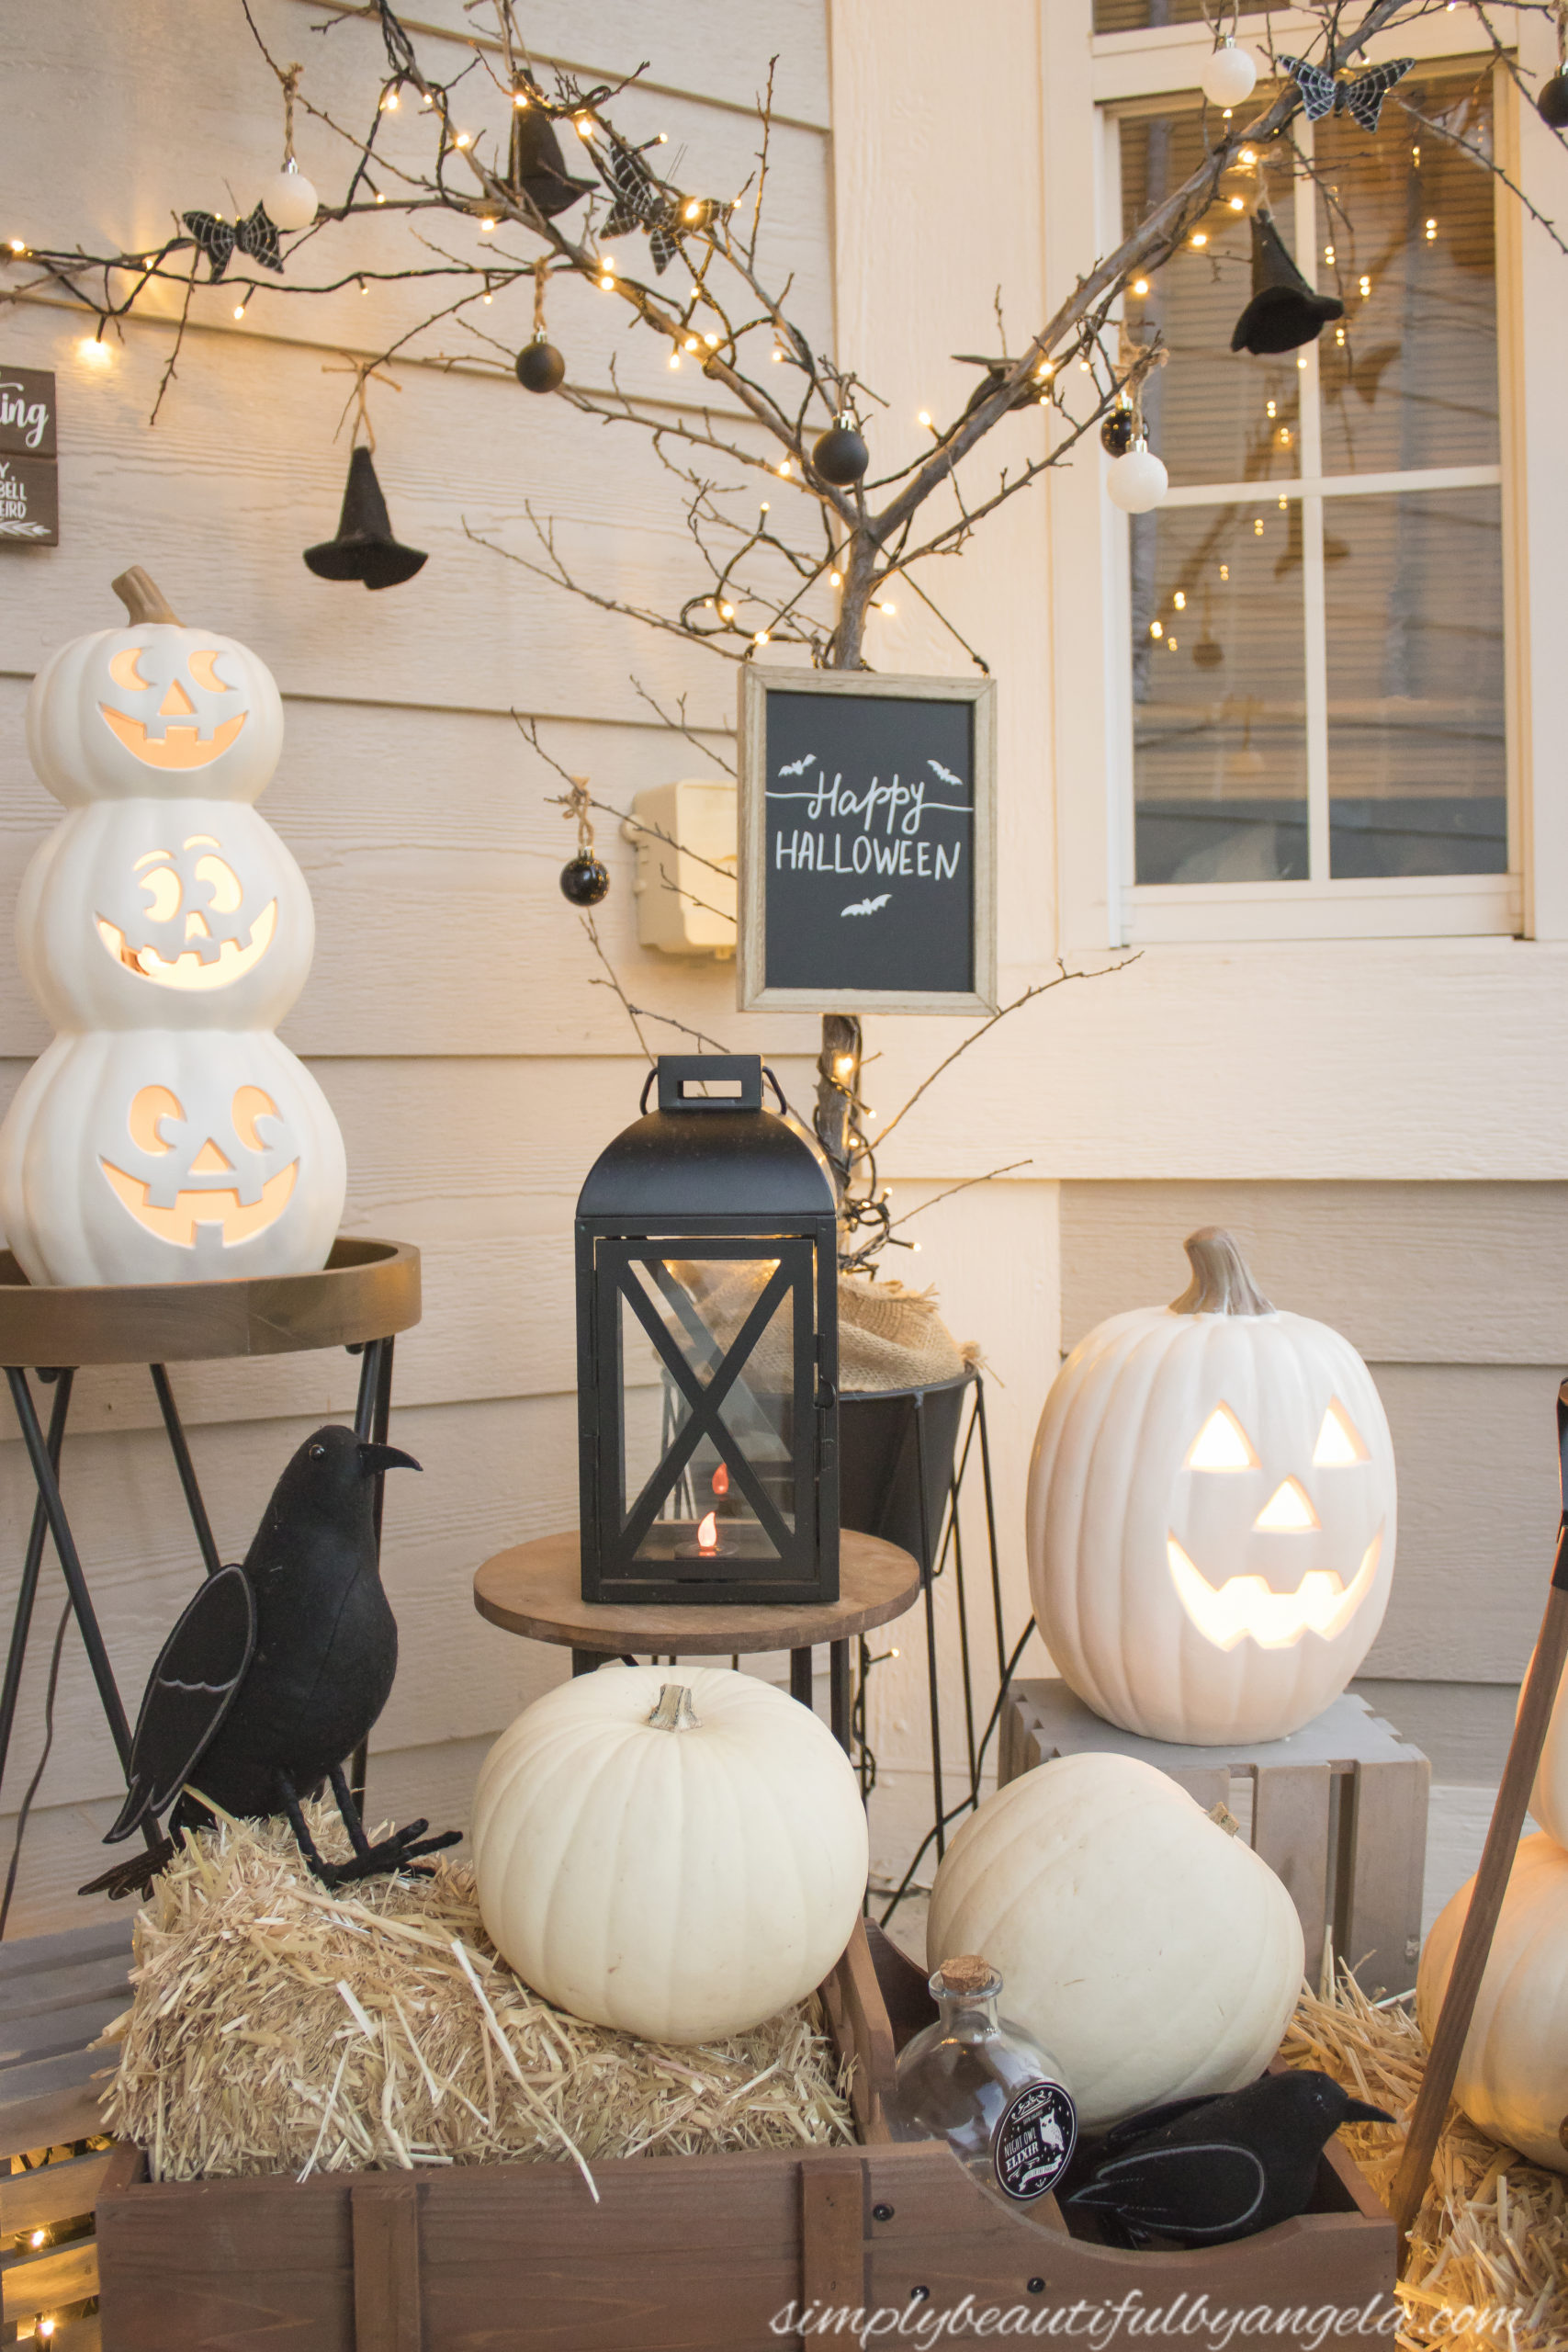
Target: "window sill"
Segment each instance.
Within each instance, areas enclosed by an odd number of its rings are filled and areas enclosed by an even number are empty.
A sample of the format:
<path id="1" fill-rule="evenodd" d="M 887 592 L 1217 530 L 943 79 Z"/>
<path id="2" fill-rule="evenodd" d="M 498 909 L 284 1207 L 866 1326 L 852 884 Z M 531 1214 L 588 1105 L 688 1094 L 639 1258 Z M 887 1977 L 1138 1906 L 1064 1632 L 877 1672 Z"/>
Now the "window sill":
<path id="1" fill-rule="evenodd" d="M 1516 936 L 1522 922 L 1522 889 L 1518 875 L 1345 881 L 1323 886 L 1299 882 L 1136 886 L 1123 892 L 1125 938 L 1128 944 L 1306 941 L 1322 939 Z"/>

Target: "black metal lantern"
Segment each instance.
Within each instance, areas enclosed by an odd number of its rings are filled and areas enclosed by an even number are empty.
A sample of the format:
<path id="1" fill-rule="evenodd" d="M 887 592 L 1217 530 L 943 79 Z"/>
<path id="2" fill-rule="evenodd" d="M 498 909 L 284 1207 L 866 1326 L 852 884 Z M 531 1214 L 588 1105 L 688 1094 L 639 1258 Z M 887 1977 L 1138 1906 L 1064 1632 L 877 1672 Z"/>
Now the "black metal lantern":
<path id="1" fill-rule="evenodd" d="M 827 1165 L 757 1057 L 664 1056 L 643 1091 L 643 1116 L 604 1151 L 582 1186 L 576 1220 L 582 1597 L 592 1602 L 778 1604 L 835 1600 L 839 1594 L 839 1504 L 837 1462 L 837 1213 Z M 773 1083 L 784 1118 L 762 1109 L 763 1075 Z M 646 1113 L 657 1080 L 658 1109 Z"/>

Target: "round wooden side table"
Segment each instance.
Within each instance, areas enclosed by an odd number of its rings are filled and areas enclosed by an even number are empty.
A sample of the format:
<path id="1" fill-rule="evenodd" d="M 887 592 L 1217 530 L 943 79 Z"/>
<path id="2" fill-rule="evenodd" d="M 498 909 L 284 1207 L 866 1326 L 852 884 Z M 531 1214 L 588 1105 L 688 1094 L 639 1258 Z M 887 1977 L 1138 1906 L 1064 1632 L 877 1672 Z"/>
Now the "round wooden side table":
<path id="1" fill-rule="evenodd" d="M 408 1244 L 339 1236 L 322 1270 L 299 1274 L 175 1283 L 33 1287 L 10 1252 L 0 1250 L 0 1359 L 38 1491 L 0 1694 L 0 1776 L 4 1773 L 24 1665 L 46 1534 L 52 1538 L 107 1724 L 123 1768 L 130 1764 L 130 1733 L 62 1497 L 58 1474 L 75 1370 L 84 1367 L 147 1363 L 202 1560 L 209 1576 L 221 1565 L 165 1367 L 171 1363 L 262 1356 L 343 1346 L 362 1356 L 355 1424 L 360 1438 L 384 1442 L 389 1412 L 394 1337 L 421 1319 L 420 1253 Z M 48 1434 L 42 1429 L 28 1374 L 30 1367 L 54 1389 Z M 378 1545 L 381 1524 L 381 1481 L 378 1476 L 374 1507 Z M 354 1781 L 363 1782 L 363 1763 L 356 1758 Z"/>
<path id="2" fill-rule="evenodd" d="M 813 1645 L 829 1644 L 831 1729 L 847 1752 L 850 1746 L 849 1641 L 908 1611 L 921 1590 L 919 1564 L 909 1554 L 879 1538 L 846 1530 L 840 1534 L 840 1598 L 835 1602 L 727 1608 L 721 1603 L 679 1606 L 595 1604 L 581 1600 L 580 1541 L 575 1530 L 511 1547 L 485 1562 L 474 1577 L 475 1606 L 482 1616 L 503 1630 L 571 1649 L 573 1674 L 593 1671 L 608 1656 L 731 1656 L 789 1649 L 791 1693 L 810 1707 Z"/>

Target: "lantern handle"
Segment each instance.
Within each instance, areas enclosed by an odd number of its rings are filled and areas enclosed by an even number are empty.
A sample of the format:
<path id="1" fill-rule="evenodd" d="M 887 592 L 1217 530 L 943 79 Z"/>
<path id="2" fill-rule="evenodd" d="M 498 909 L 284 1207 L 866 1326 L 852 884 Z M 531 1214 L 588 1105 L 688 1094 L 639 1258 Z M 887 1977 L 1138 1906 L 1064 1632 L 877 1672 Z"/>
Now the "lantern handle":
<path id="1" fill-rule="evenodd" d="M 785 1097 L 774 1073 L 769 1066 L 762 1065 L 762 1075 L 772 1086 L 778 1103 L 780 1114 L 785 1117 L 789 1116 L 789 1107 Z"/>

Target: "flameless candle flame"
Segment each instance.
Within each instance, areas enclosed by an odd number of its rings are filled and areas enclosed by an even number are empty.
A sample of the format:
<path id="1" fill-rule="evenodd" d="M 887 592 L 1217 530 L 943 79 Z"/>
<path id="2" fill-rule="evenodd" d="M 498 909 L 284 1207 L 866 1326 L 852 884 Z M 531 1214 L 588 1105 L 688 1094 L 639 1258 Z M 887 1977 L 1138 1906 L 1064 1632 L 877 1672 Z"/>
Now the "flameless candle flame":
<path id="1" fill-rule="evenodd" d="M 697 1530 L 697 1543 L 700 1552 L 710 1554 L 716 1553 L 717 1549 L 716 1513 L 710 1510 L 700 1521 Z"/>
<path id="2" fill-rule="evenodd" d="M 729 1476 L 727 1465 L 721 1462 L 716 1468 L 712 1476 L 711 1486 L 713 1493 L 721 1497 L 727 1495 L 729 1486 Z"/>

